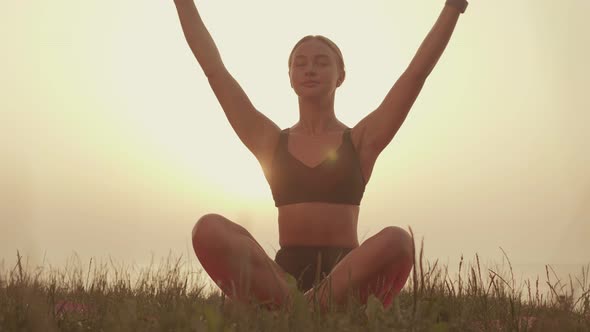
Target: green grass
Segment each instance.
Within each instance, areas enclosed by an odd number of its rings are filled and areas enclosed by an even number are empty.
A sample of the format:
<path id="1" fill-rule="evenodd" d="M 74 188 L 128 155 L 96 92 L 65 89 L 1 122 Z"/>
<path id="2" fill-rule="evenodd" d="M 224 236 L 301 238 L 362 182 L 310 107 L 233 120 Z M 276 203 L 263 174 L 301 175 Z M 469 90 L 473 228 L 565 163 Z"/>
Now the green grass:
<path id="1" fill-rule="evenodd" d="M 516 285 L 509 259 L 507 273 L 481 267 L 477 254 L 473 263 L 465 266 L 461 257 L 459 270 L 451 275 L 445 266 L 424 261 L 422 247 L 416 257 L 416 266 L 406 286 L 390 308 L 384 310 L 377 299 L 371 297 L 365 306 L 351 298 L 344 307 L 323 312 L 313 304 L 307 305 L 301 293 L 296 293 L 291 310 L 282 309 L 271 311 L 254 304 L 231 303 L 217 292 L 208 290 L 204 282 L 206 274 L 188 267 L 187 259 L 169 257 L 157 267 L 152 266 L 134 273 L 129 267 L 119 266 L 112 262 L 98 264 L 92 259 L 84 268 L 81 263 L 69 265 L 62 270 L 49 267 L 27 268 L 18 254 L 16 266 L 0 273 L 0 331 L 248 331 L 520 331 L 590 331 L 590 293 L 589 266 L 581 270 L 579 276 L 571 276 L 567 283 L 555 278 L 549 266 L 544 280 L 536 280 Z M 546 283 L 551 291 L 541 295 L 539 283 Z M 574 287 L 582 288 L 581 295 L 574 297 Z"/>

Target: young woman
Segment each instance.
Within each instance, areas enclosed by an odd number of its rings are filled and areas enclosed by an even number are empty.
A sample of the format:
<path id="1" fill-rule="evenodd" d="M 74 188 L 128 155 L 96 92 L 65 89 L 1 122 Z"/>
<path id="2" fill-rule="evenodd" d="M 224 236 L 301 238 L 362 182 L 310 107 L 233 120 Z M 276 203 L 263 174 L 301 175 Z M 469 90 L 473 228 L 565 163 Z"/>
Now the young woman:
<path id="1" fill-rule="evenodd" d="M 278 215 L 280 249 L 273 261 L 245 228 L 219 214 L 208 214 L 201 217 L 193 228 L 192 240 L 195 253 L 204 269 L 227 296 L 245 302 L 253 300 L 281 305 L 290 299 L 288 275 L 295 277 L 299 289 L 310 299 L 315 297 L 324 305 L 329 296 L 337 303 L 342 303 L 351 290 L 363 302 L 372 293 L 387 307 L 404 285 L 413 266 L 413 242 L 409 234 L 400 227 L 388 226 L 359 245 L 357 231 L 360 202 L 377 158 L 397 132 L 450 39 L 459 16 L 467 6 L 466 0 L 447 0 L 437 21 L 405 71 L 395 83 L 380 106 L 350 129 L 335 117 L 334 104 L 335 92 L 345 79 L 344 61 L 341 52 L 333 42 L 322 36 L 306 36 L 295 45 L 288 60 L 290 84 L 299 99 L 299 121 L 291 127 L 282 130 L 254 107 L 244 92 L 225 67 L 215 44 L 203 23 L 192 0 L 174 0 L 185 38 L 206 76 L 234 131 L 260 163 L 271 189 Z M 329 282 L 313 283 L 326 276 Z"/>

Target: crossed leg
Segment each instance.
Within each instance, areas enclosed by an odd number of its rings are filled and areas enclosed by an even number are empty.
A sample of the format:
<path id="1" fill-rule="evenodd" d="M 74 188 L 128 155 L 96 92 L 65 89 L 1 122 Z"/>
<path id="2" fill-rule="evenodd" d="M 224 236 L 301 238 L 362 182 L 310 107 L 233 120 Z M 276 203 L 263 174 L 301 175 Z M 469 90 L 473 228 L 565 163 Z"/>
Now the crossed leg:
<path id="1" fill-rule="evenodd" d="M 243 227 L 218 214 L 207 214 L 202 216 L 193 228 L 192 239 L 194 251 L 202 266 L 212 279 L 228 297 L 246 303 L 251 303 L 254 298 L 261 303 L 281 305 L 288 299 L 289 294 L 287 281 L 285 277 L 286 273 L 269 257 L 250 233 Z"/>
<path id="2" fill-rule="evenodd" d="M 267 255 L 259 244 L 246 229 L 222 216 L 215 214 L 208 214 L 201 217 L 193 229 L 192 239 L 194 251 L 206 272 L 227 296 L 242 302 L 250 303 L 254 297 L 258 302 L 282 305 L 289 301 L 289 289 L 283 269 Z M 330 289 L 333 302 L 342 304 L 346 299 L 350 291 L 359 292 L 361 303 L 365 303 L 370 294 L 377 296 L 386 307 L 390 305 L 394 296 L 402 289 L 413 266 L 413 245 L 411 236 L 403 229 L 396 227 L 386 227 L 353 250 L 336 265 L 327 278 L 330 282 L 321 284 L 305 293 L 307 299 L 317 298 L 324 307 L 327 303 Z"/>
<path id="3" fill-rule="evenodd" d="M 331 291 L 332 301 L 338 304 L 343 304 L 351 290 L 359 294 L 361 303 L 365 303 L 371 293 L 380 299 L 385 307 L 390 306 L 394 297 L 399 293 L 405 284 L 413 266 L 413 244 L 411 236 L 404 230 L 398 227 L 387 227 L 364 242 L 358 247 L 353 250 L 337 264 L 328 276 L 327 281 L 311 289 L 305 294 L 308 299 L 317 298 L 322 306 L 326 306 Z"/>

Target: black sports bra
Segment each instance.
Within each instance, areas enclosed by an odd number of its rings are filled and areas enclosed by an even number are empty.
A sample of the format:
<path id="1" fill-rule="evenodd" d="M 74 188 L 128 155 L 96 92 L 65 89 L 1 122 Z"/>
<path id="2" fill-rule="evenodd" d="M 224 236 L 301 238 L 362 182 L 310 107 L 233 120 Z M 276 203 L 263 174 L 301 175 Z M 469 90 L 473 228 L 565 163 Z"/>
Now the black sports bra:
<path id="1" fill-rule="evenodd" d="M 351 128 L 346 128 L 343 133 L 342 142 L 337 150 L 317 166 L 309 167 L 294 157 L 288 150 L 289 127 L 281 131 L 279 141 L 273 158 L 270 182 L 271 191 L 275 202 L 275 206 L 306 202 L 321 202 L 342 204 L 359 205 L 365 190 L 365 182 L 361 171 L 360 162 L 350 136 Z"/>

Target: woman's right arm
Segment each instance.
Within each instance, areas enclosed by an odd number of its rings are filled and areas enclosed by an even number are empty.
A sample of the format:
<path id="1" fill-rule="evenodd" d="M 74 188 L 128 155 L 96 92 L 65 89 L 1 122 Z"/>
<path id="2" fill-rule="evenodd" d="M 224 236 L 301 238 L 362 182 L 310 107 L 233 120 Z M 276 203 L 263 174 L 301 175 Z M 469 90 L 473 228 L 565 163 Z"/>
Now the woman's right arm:
<path id="1" fill-rule="evenodd" d="M 263 114 L 257 111 L 241 87 L 227 70 L 224 65 L 218 50 L 210 34 L 204 24 L 195 5 L 193 0 L 174 0 L 178 13 L 184 35 L 193 53 L 205 74 L 230 124 L 240 139 L 262 164 L 266 164 L 271 160 L 280 132 L 280 128 Z"/>

